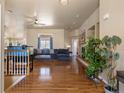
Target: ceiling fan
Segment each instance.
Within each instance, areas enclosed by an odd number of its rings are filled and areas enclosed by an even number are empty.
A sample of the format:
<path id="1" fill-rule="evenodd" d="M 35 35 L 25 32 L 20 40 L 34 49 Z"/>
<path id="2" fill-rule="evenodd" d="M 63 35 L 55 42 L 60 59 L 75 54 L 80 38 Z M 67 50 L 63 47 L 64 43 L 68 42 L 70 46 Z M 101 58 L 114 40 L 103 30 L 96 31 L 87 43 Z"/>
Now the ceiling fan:
<path id="1" fill-rule="evenodd" d="M 42 20 L 41 22 L 37 16 L 30 17 L 32 16 L 25 16 L 27 24 L 32 25 L 45 26 L 47 24 L 42 23 Z"/>
<path id="2" fill-rule="evenodd" d="M 37 13 L 35 13 L 34 16 L 32 16 L 24 15 L 24 19 L 27 25 L 40 26 L 45 26 L 46 24 L 39 20 Z M 13 13 L 13 11 L 12 10 L 8 10 L 9 13 Z"/>

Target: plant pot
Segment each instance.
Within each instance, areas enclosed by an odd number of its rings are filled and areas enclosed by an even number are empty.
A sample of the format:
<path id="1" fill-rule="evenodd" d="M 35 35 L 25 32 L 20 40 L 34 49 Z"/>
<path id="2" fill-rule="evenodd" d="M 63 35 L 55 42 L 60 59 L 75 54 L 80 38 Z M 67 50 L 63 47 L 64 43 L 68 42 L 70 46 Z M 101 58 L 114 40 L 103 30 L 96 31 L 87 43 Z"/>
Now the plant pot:
<path id="1" fill-rule="evenodd" d="M 113 91 L 109 91 L 109 90 L 105 88 L 105 93 L 115 93 Z"/>
<path id="2" fill-rule="evenodd" d="M 104 88 L 105 92 L 106 93 L 118 93 L 118 91 L 117 90 L 110 87 L 111 86 L 107 86 Z"/>

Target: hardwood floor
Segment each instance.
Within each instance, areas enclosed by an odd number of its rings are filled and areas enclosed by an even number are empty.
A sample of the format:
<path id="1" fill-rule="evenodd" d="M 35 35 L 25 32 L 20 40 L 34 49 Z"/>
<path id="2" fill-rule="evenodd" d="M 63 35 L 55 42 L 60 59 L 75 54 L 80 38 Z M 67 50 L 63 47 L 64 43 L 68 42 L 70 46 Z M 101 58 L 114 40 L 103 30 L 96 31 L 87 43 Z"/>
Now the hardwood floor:
<path id="1" fill-rule="evenodd" d="M 51 61 L 35 61 L 34 64 L 34 70 L 29 76 L 24 79 L 18 84 L 11 89 L 5 92 L 8 93 L 104 93 L 104 90 L 102 84 L 98 84 L 97 86 L 99 86 L 96 88 L 95 84 L 86 77 L 83 71 L 81 72 L 83 73 L 78 74 L 78 66 L 76 61 L 70 62 L 62 62 L 53 60 Z"/>

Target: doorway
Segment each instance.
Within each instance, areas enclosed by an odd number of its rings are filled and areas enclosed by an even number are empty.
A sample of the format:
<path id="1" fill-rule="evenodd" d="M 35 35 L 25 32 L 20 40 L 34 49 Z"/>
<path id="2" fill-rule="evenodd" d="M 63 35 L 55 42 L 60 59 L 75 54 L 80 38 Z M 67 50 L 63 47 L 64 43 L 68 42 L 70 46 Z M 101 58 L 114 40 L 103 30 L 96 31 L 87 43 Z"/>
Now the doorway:
<path id="1" fill-rule="evenodd" d="M 76 37 L 77 38 L 73 38 L 72 41 L 72 54 L 73 56 L 77 56 L 78 48 L 78 38 Z"/>

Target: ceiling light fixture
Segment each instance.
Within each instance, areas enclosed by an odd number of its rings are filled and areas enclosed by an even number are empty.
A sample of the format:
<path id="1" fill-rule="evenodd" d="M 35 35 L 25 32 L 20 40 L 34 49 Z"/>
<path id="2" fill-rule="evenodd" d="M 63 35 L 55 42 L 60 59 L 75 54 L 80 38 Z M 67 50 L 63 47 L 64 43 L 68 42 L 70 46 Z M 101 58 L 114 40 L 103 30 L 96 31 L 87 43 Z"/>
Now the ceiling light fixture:
<path id="1" fill-rule="evenodd" d="M 66 5 L 68 5 L 69 1 L 70 0 L 59 0 L 61 4 L 65 6 Z"/>

